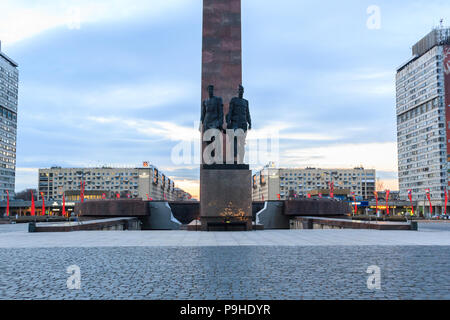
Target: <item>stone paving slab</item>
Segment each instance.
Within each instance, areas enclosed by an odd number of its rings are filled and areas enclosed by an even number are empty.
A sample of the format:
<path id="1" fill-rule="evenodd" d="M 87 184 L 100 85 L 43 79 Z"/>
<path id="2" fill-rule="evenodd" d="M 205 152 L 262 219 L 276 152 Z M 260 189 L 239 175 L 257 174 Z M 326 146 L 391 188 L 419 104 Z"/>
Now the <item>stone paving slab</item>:
<path id="1" fill-rule="evenodd" d="M 362 246 L 380 245 L 385 246 L 450 246 L 450 231 L 445 228 L 437 230 L 424 227 L 422 231 L 396 231 L 354 230 L 349 229 L 339 230 L 272 230 L 241 232 L 205 232 L 183 231 L 81 231 L 65 233 L 28 233 L 22 226 L 10 227 L 5 232 L 1 231 L 3 226 L 0 226 L 0 248 L 42 248 L 59 247 L 63 248 L 74 247 L 163 247 L 182 246 L 205 247 L 214 246 L 222 247 L 231 246 L 351 246 L 357 245 Z"/>
<path id="2" fill-rule="evenodd" d="M 24 248 L 0 249 L 0 299 L 184 299 L 188 300 L 219 299 L 415 299 L 450 299 L 450 247 L 435 246 L 282 246 L 166 247 L 155 247 Z M 374 265 L 380 267 L 381 289 L 376 290 L 367 288 L 368 267 Z M 67 268 L 73 265 L 79 266 L 81 286 L 80 290 L 67 288 L 68 273 Z"/>
<path id="3" fill-rule="evenodd" d="M 238 232 L 136 231 L 94 231 L 63 233 L 27 233 L 25 225 L 0 225 L 0 299 L 235 299 L 450 299 L 450 224 L 422 224 L 417 231 L 335 230 L 273 230 L 249 232 Z M 67 288 L 68 273 L 66 268 L 73 265 L 79 266 L 81 274 L 81 290 L 72 290 Z M 368 266 L 378 266 L 381 271 L 381 290 L 375 290 L 367 288 Z"/>

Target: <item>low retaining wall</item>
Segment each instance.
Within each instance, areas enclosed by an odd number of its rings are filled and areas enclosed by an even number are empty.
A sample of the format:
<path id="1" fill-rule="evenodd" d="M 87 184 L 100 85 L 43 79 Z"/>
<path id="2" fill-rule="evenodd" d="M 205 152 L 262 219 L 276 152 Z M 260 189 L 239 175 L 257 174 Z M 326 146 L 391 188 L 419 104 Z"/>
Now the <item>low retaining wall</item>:
<path id="1" fill-rule="evenodd" d="M 76 203 L 74 211 L 77 215 L 84 217 L 84 216 L 97 217 L 134 217 L 145 216 L 149 215 L 147 201 L 143 201 L 140 199 L 133 200 L 127 199 L 120 199 L 116 200 L 92 200 L 86 201 L 82 203 Z"/>
<path id="2" fill-rule="evenodd" d="M 287 216 L 318 216 L 325 217 L 334 216 L 332 217 L 348 215 L 352 212 L 351 208 L 348 202 L 328 199 L 300 199 L 298 200 L 290 200 L 284 201 L 284 209 L 283 213 Z"/>
<path id="3" fill-rule="evenodd" d="M 407 222 L 385 222 L 377 221 L 358 221 L 347 219 L 319 218 L 321 217 L 297 217 L 290 220 L 290 229 L 362 229 L 385 230 L 417 230 L 417 222 L 413 221 Z"/>
<path id="4" fill-rule="evenodd" d="M 29 232 L 59 232 L 82 231 L 90 231 L 97 230 L 95 231 L 108 230 L 141 230 L 141 223 L 138 218 L 131 218 L 127 217 L 125 218 L 119 218 L 105 219 L 82 221 L 73 222 L 53 223 L 35 223 L 33 222 L 29 224 Z"/>

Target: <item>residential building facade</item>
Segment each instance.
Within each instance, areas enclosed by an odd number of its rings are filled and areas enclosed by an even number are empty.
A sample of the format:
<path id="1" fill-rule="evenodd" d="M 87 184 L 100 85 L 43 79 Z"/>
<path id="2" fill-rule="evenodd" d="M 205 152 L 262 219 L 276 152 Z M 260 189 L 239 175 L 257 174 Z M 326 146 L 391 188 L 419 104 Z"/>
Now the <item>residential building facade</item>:
<path id="1" fill-rule="evenodd" d="M 1 41 L 0 44 L 0 200 L 5 200 L 7 197 L 7 190 L 12 198 L 14 194 L 15 184 L 16 158 L 17 124 L 18 94 L 18 83 L 19 79 L 18 64 L 1 51 Z"/>
<path id="2" fill-rule="evenodd" d="M 253 192 L 252 196 L 254 201 L 287 200 L 292 194 L 296 197 L 303 197 L 319 189 L 329 189 L 330 182 L 332 182 L 336 190 L 349 190 L 350 193 L 354 192 L 355 196 L 365 199 L 372 198 L 375 188 L 376 170 L 372 169 L 357 168 L 351 169 L 332 169 L 310 168 L 276 168 L 273 164 L 269 164 L 253 175 Z"/>
<path id="3" fill-rule="evenodd" d="M 413 46 L 411 58 L 397 69 L 396 80 L 396 103 L 399 183 L 400 197 L 403 201 L 408 199 L 408 190 L 411 190 L 413 200 L 426 207 L 424 212 L 430 212 L 427 194 L 429 189 L 431 204 L 439 214 L 443 209 L 445 195 L 448 185 L 449 138 L 450 104 L 450 28 L 436 28 Z"/>
<path id="4" fill-rule="evenodd" d="M 84 199 L 116 198 L 118 194 L 122 198 L 141 198 L 145 200 L 165 200 L 169 201 L 184 200 L 189 200 L 191 197 L 188 193 L 175 186 L 175 182 L 155 167 L 145 163 L 145 166 L 133 168 L 114 168 L 110 167 L 92 168 L 69 168 L 53 167 L 49 169 L 39 169 L 39 197 L 43 193 L 44 199 L 55 200 L 62 200 L 63 193 L 72 201 L 80 201 L 80 196 L 81 185 L 84 184 Z"/>

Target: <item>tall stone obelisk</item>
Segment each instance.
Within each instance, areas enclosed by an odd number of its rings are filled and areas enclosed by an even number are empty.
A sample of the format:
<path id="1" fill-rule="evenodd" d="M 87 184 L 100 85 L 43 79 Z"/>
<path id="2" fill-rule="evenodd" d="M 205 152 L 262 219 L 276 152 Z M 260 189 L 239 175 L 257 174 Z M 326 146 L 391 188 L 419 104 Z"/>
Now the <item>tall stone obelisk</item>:
<path id="1" fill-rule="evenodd" d="M 241 34 L 241 0 L 203 0 L 203 36 L 202 59 L 202 101 L 208 98 L 207 86 L 214 85 L 214 95 L 223 98 L 223 113 L 225 118 L 228 112 L 230 99 L 237 94 L 238 87 L 242 82 L 242 57 Z M 203 156 L 200 171 L 200 212 L 203 230 L 251 230 L 252 226 L 251 218 L 252 214 L 251 183 L 251 172 L 247 165 L 203 165 Z"/>
<path id="2" fill-rule="evenodd" d="M 236 95 L 237 91 L 238 85 L 242 83 L 242 57 L 241 34 L 241 0 L 203 0 L 203 27 L 202 60 L 202 101 L 207 98 L 207 87 L 212 83 L 215 87 L 215 94 L 223 98 L 224 104 L 224 115 L 228 113 L 228 104 L 231 98 Z"/>

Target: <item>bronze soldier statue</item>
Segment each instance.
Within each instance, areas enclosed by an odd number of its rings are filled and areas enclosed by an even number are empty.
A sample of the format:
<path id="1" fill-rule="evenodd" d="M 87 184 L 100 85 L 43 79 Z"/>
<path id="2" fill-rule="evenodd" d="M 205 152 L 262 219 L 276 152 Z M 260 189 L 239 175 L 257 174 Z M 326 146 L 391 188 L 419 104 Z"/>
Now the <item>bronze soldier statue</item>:
<path id="1" fill-rule="evenodd" d="M 238 92 L 238 97 L 233 97 L 230 102 L 229 107 L 229 111 L 226 117 L 227 128 L 235 131 L 234 154 L 235 162 L 237 161 L 238 164 L 242 164 L 243 162 L 245 151 L 245 142 L 247 130 L 251 130 L 252 127 L 250 114 L 249 109 L 249 101 L 243 98 L 244 92 L 244 87 L 241 85 L 239 85 Z M 236 132 L 241 128 L 240 135 Z"/>
<path id="2" fill-rule="evenodd" d="M 223 110 L 223 101 L 221 97 L 214 96 L 214 85 L 209 85 L 207 89 L 208 90 L 209 98 L 202 102 L 201 118 L 201 122 L 199 130 L 203 129 L 203 134 L 205 139 L 211 139 L 205 142 L 207 146 L 214 142 L 216 137 L 214 136 L 215 132 L 206 132 L 211 129 L 215 129 L 220 130 L 220 132 L 224 131 L 223 126 L 224 117 Z M 215 149 L 208 156 L 215 158 L 216 154 Z M 219 149 L 218 157 L 221 157 L 221 152 Z M 218 141 L 219 143 L 222 141 Z"/>
<path id="3" fill-rule="evenodd" d="M 214 85 L 209 85 L 207 89 L 209 94 L 209 98 L 202 103 L 201 119 L 201 123 L 203 131 L 204 132 L 209 129 L 214 129 L 223 130 L 223 103 L 222 98 L 214 96 Z"/>

